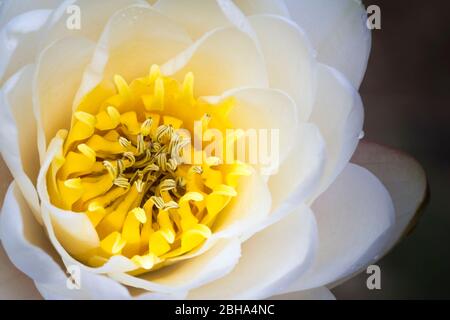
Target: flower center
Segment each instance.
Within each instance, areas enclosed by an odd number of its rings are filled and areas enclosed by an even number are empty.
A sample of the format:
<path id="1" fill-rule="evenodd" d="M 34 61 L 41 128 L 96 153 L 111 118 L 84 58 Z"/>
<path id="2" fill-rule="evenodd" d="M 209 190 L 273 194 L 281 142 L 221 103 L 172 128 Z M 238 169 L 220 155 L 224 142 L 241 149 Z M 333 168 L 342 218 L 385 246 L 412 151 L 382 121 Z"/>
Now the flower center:
<path id="1" fill-rule="evenodd" d="M 64 144 L 62 155 L 54 159 L 47 179 L 50 198 L 54 206 L 87 215 L 99 235 L 100 247 L 80 259 L 93 266 L 103 265 L 111 256 L 122 255 L 131 259 L 142 272 L 161 266 L 175 258 L 197 250 L 213 232 L 216 220 L 237 194 L 236 188 L 240 177 L 252 174 L 248 166 L 238 162 L 223 164 L 222 158 L 206 153 L 204 148 L 192 142 L 196 126 L 204 130 L 212 128 L 223 133 L 232 126 L 226 117 L 234 104 L 234 98 L 224 99 L 215 105 L 194 97 L 194 76 L 189 72 L 181 83 L 172 78 L 162 76 L 157 66 L 152 66 L 148 76 L 134 80 L 129 84 L 120 76 L 114 77 L 115 89 L 113 94 L 105 97 L 103 88 L 99 86 L 85 96 L 73 117 L 72 125 Z M 200 135 L 200 141 L 210 143 L 211 139 Z"/>

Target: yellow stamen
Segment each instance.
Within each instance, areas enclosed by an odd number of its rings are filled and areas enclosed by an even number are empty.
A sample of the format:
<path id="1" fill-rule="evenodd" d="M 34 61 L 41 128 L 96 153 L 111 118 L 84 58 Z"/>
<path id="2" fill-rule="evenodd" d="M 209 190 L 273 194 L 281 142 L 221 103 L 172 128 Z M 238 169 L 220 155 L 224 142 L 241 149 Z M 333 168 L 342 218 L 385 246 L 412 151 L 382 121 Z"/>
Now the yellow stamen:
<path id="1" fill-rule="evenodd" d="M 121 255 L 131 259 L 140 273 L 155 269 L 199 248 L 212 234 L 219 215 L 223 214 L 230 201 L 238 195 L 236 191 L 241 178 L 252 174 L 252 170 L 245 164 L 237 162 L 228 165 L 216 154 L 209 156 L 204 148 L 212 140 L 202 136 L 198 137 L 206 144 L 201 148 L 195 147 L 190 138 L 195 136 L 194 129 L 198 122 L 203 130 L 214 129 L 223 133 L 225 145 L 234 143 L 238 137 L 226 135 L 226 130 L 232 126 L 227 116 L 235 104 L 234 98 L 227 98 L 214 105 L 195 97 L 194 76 L 191 72 L 186 74 L 182 83 L 163 75 L 157 65 L 153 65 L 146 77 L 133 80 L 130 84 L 118 74 L 114 76 L 115 91 L 107 95 L 109 89 L 98 87 L 83 98 L 79 109 L 73 115 L 72 126 L 65 138 L 64 146 L 52 163 L 47 178 L 48 189 L 52 203 L 64 209 L 82 213 L 87 216 L 97 232 L 100 240 L 100 245 L 82 261 L 96 267 L 103 265 L 112 256 Z M 194 156 L 194 164 L 188 161 L 190 156 Z"/>

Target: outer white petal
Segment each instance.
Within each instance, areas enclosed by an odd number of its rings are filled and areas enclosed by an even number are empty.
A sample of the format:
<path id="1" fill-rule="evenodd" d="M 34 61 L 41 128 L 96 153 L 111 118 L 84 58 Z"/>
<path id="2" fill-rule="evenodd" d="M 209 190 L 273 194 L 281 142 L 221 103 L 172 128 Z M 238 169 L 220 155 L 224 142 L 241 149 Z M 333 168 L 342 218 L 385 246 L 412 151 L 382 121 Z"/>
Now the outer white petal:
<path id="1" fill-rule="evenodd" d="M 54 9 L 62 0 L 19 0 L 21 1 L 13 0 L 3 0 L 0 4 L 0 29 L 13 18 L 27 11 L 42 9 Z"/>
<path id="2" fill-rule="evenodd" d="M 163 65 L 160 70 L 166 75 L 172 76 L 181 81 L 186 73 L 193 72 L 195 76 L 195 96 L 217 96 L 232 88 L 245 87 L 268 88 L 268 78 L 263 57 L 260 53 L 259 49 L 252 37 L 245 33 L 234 27 L 226 27 L 213 30 L 198 40 L 189 48 Z"/>
<path id="3" fill-rule="evenodd" d="M 7 194 L 0 218 L 0 234 L 3 245 L 9 257 L 16 267 L 33 279 L 42 295 L 46 298 L 53 299 L 97 299 L 114 298 L 119 299 L 130 298 L 127 289 L 114 281 L 104 276 L 97 275 L 80 270 L 81 290 L 69 290 L 67 286 L 68 279 L 63 267 L 57 262 L 59 258 L 49 242 L 42 228 L 34 219 L 17 185 L 12 183 Z"/>
<path id="4" fill-rule="evenodd" d="M 319 233 L 319 250 L 313 265 L 304 275 L 291 284 L 284 292 L 291 292 L 313 288 L 326 285 L 346 276 L 378 259 L 392 233 L 395 221 L 393 204 L 388 192 L 378 179 L 367 170 L 354 164 L 349 164 L 329 189 L 316 200 L 312 208 L 316 215 Z"/>
<path id="5" fill-rule="evenodd" d="M 269 186 L 273 200 L 272 205 L 272 212 L 269 219 L 266 223 L 271 223 L 282 218 L 301 204 L 316 191 L 320 178 L 323 174 L 325 158 L 325 143 L 317 127 L 312 124 L 301 124 L 296 134 L 292 140 L 293 147 L 291 152 L 287 159 L 282 164 L 278 173 L 270 178 L 269 182 Z"/>
<path id="6" fill-rule="evenodd" d="M 390 249 L 404 236 L 413 228 L 420 212 L 427 199 L 427 180 L 425 172 L 418 162 L 410 156 L 400 151 L 387 147 L 373 143 L 363 141 L 359 145 L 351 161 L 367 169 L 377 176 L 389 192 L 392 198 L 394 204 L 396 216 L 395 226 L 392 233 L 392 237 L 387 246 L 386 251 Z"/>
<path id="7" fill-rule="evenodd" d="M 145 0 L 110 0 L 106 1 L 98 0 L 65 0 L 53 11 L 45 27 L 44 36 L 40 44 L 40 48 L 44 48 L 55 41 L 68 36 L 83 36 L 93 41 L 97 41 L 105 25 L 110 17 L 119 9 L 135 4 L 146 4 Z M 80 28 L 69 28 L 71 20 L 76 12 L 72 8 L 79 8 L 80 16 Z"/>
<path id="8" fill-rule="evenodd" d="M 325 65 L 319 65 L 318 72 L 318 85 L 315 105 L 310 120 L 318 126 L 325 140 L 327 157 L 325 171 L 324 175 L 321 180 L 321 184 L 317 194 L 323 192 L 334 180 L 344 168 L 347 164 L 357 146 L 362 130 L 364 115 L 363 105 L 359 94 L 344 77 L 341 73 Z"/>
<path id="9" fill-rule="evenodd" d="M 128 272 L 136 269 L 138 267 L 129 259 L 122 256 L 113 256 L 103 267 L 91 268 L 83 265 L 71 256 L 79 256 L 99 247 L 99 240 L 97 232 L 86 215 L 60 209 L 51 204 L 47 189 L 47 181 L 46 179 L 50 164 L 56 155 L 62 153 L 63 140 L 62 136 L 57 135 L 50 144 L 39 174 L 37 185 L 37 189 L 41 202 L 41 211 L 43 219 L 49 238 L 56 250 L 60 255 L 66 265 L 77 265 L 90 272 L 96 273 L 119 272 Z"/>
<path id="10" fill-rule="evenodd" d="M 208 31 L 209 31 L 215 28 L 224 26 L 228 24 L 228 20 L 222 11 L 217 1 L 213 0 L 192 0 L 188 1 L 180 0 L 160 0 L 155 4 L 155 8 L 157 9 L 185 28 L 185 29 L 193 39 L 198 38 Z"/>
<path id="11" fill-rule="evenodd" d="M 191 45 L 191 40 L 184 30 L 168 18 L 149 6 L 135 5 L 117 11 L 109 20 L 100 38 L 91 61 L 84 74 L 82 83 L 75 100 L 74 107 L 75 109 L 82 97 L 104 80 L 108 86 L 114 87 L 112 81 L 115 74 L 119 74 L 129 81 L 147 74 L 152 64 L 162 64 Z"/>
<path id="12" fill-rule="evenodd" d="M 50 141 L 60 129 L 66 129 L 70 128 L 72 113 L 71 108 L 75 94 L 79 86 L 84 69 L 89 61 L 95 46 L 93 42 L 84 38 L 76 37 L 69 37 L 60 40 L 51 45 L 42 52 L 38 60 L 36 72 L 33 85 L 33 100 L 34 110 L 38 126 L 38 148 L 42 163 L 47 146 Z"/>
<path id="13" fill-rule="evenodd" d="M 62 272 L 58 273 L 58 278 L 51 282 L 35 282 L 36 287 L 45 299 L 56 300 L 125 300 L 132 299 L 126 287 L 111 279 L 108 276 L 95 274 L 80 268 L 79 279 L 80 290 L 69 290 L 67 284 L 67 276 Z"/>
<path id="14" fill-rule="evenodd" d="M 190 293 L 189 298 L 194 299 L 260 299 L 267 298 L 278 292 L 306 270 L 312 261 L 316 245 L 317 230 L 314 216 L 308 208 L 301 207 L 284 219 L 250 238 L 243 246 L 241 260 L 235 269 L 227 276 L 217 281 L 195 290 Z"/>
<path id="15" fill-rule="evenodd" d="M 19 270 L 12 264 L 3 248 L 0 245 L 0 283 L 2 283 L 2 289 L 0 292 L 0 299 L 4 300 L 15 299 L 36 300 L 41 298 L 41 296 L 37 290 L 33 281 L 26 275 Z"/>
<path id="16" fill-rule="evenodd" d="M 363 78 L 366 68 L 371 46 L 371 34 L 366 25 L 367 15 L 363 5 L 360 0 L 286 0 L 289 11 L 294 21 L 305 30 L 318 53 L 318 60 L 335 68 L 345 74 L 355 88 L 358 88 Z"/>
<path id="17" fill-rule="evenodd" d="M 288 9 L 284 1 L 282 0 L 233 0 L 236 5 L 248 16 L 258 14 L 270 14 L 277 15 L 289 18 L 290 17 Z"/>
<path id="18" fill-rule="evenodd" d="M 0 92 L 0 151 L 18 185 L 24 194 L 37 219 L 41 222 L 39 203 L 37 193 L 35 187 L 39 170 L 39 158 L 37 150 L 36 123 L 32 109 L 32 83 L 34 66 L 28 65 L 15 74 L 2 88 Z"/>
<path id="19" fill-rule="evenodd" d="M 279 295 L 269 298 L 275 300 L 334 300 L 336 299 L 332 292 L 326 287 L 320 287 L 316 288 L 307 290 L 294 292 L 286 294 Z"/>
<path id="20" fill-rule="evenodd" d="M 160 0 L 153 6 L 163 13 L 185 28 L 185 29 L 193 39 L 197 39 L 209 31 L 216 28 L 232 25 L 246 32 L 251 33 L 248 23 L 243 14 L 239 9 L 231 0 L 191 0 L 187 1 L 183 0 Z"/>
<path id="21" fill-rule="evenodd" d="M 49 16 L 52 11 L 45 9 L 29 11 L 20 14 L 11 19 L 4 27 L 0 29 L 0 85 L 20 68 L 27 64 L 34 62 L 37 54 L 38 45 L 42 32 L 43 27 Z"/>
<path id="22" fill-rule="evenodd" d="M 317 64 L 315 58 L 315 54 L 307 38 L 302 30 L 298 26 L 287 19 L 279 16 L 261 15 L 249 17 L 250 23 L 255 31 L 266 63 L 271 87 L 281 89 L 290 95 L 295 101 L 299 110 L 299 119 L 304 122 L 310 117 L 314 102 Z"/>

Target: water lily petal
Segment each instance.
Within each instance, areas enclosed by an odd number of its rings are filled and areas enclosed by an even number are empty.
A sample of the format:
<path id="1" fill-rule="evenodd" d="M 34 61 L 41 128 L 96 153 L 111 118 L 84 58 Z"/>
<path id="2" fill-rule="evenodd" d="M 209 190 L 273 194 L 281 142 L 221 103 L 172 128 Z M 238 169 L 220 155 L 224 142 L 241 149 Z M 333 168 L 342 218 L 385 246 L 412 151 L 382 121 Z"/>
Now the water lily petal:
<path id="1" fill-rule="evenodd" d="M 319 249 L 313 265 L 304 275 L 291 284 L 284 292 L 291 292 L 313 288 L 331 283 L 356 271 L 378 259 L 392 233 L 395 220 L 393 203 L 389 194 L 385 188 L 377 178 L 367 170 L 354 164 L 349 164 L 328 190 L 315 201 L 312 208 L 316 216 L 319 233 Z"/>
<path id="2" fill-rule="evenodd" d="M 242 257 L 235 269 L 228 275 L 217 281 L 190 292 L 189 298 L 194 299 L 262 299 L 270 297 L 303 273 L 312 261 L 316 245 L 317 232 L 314 214 L 306 207 L 302 206 L 287 217 L 279 222 L 255 235 L 243 244 Z"/>
<path id="3" fill-rule="evenodd" d="M 387 246 L 386 251 L 390 250 L 398 241 L 401 237 L 407 234 L 414 226 L 417 221 L 421 208 L 426 201 L 427 195 L 427 180 L 426 175 L 423 169 L 417 161 L 409 155 L 394 149 L 374 143 L 363 141 L 359 145 L 351 161 L 367 169 L 377 176 L 389 192 L 392 198 L 394 204 L 396 216 L 395 226 L 392 233 L 392 237 Z"/>
<path id="4" fill-rule="evenodd" d="M 107 1 L 95 0 L 71 0 L 67 1 L 63 1 L 52 13 L 45 27 L 44 37 L 40 43 L 40 47 L 44 48 L 53 42 L 68 36 L 83 36 L 93 41 L 97 41 L 105 25 L 110 17 L 118 10 L 134 4 L 139 4 L 144 5 L 147 3 L 143 0 L 111 0 Z M 79 10 L 80 16 L 80 24 L 78 29 L 73 19 L 78 12 L 73 9 Z"/>
<path id="5" fill-rule="evenodd" d="M 247 16 L 259 14 L 270 14 L 277 15 L 285 17 L 290 17 L 288 9 L 284 1 L 276 0 L 233 0 L 236 4 Z"/>
<path id="6" fill-rule="evenodd" d="M 19 1 L 13 0 L 4 0 L 0 5 L 0 29 L 13 18 L 27 11 L 31 11 L 41 9 L 53 9 L 59 5 L 60 0 L 23 0 Z"/>
<path id="7" fill-rule="evenodd" d="M 163 65 L 160 70 L 166 75 L 172 76 L 181 82 L 187 72 L 193 72 L 196 82 L 194 92 L 196 96 L 217 96 L 230 89 L 241 87 L 247 87 L 268 88 L 268 77 L 263 58 L 256 44 L 251 37 L 247 34 L 234 27 L 227 27 L 212 30 L 199 39 L 189 48 Z"/>
<path id="8" fill-rule="evenodd" d="M 0 245 L 0 281 L 2 284 L 2 289 L 0 293 L 0 299 L 4 300 L 17 299 L 25 299 L 27 300 L 40 299 L 41 297 L 35 286 L 33 281 L 26 275 L 19 270 L 12 264 L 3 248 Z"/>
<path id="9" fill-rule="evenodd" d="M 359 88 L 365 72 L 371 47 L 371 33 L 366 25 L 367 15 L 364 7 L 359 0 L 346 0 L 342 1 L 328 0 L 285 0 L 294 21 L 306 32 L 318 54 L 318 60 L 339 70 L 347 77 L 355 88 Z"/>
<path id="10" fill-rule="evenodd" d="M 22 13 L 12 18 L 5 26 L 0 29 L 0 85 L 18 70 L 25 65 L 33 62 L 37 53 L 39 43 L 43 27 L 52 10 L 44 9 L 39 9 Z"/>
<path id="11" fill-rule="evenodd" d="M 160 0 L 155 4 L 155 8 L 157 9 L 185 28 L 185 29 L 194 40 L 200 37 L 205 33 L 215 28 L 225 26 L 229 24 L 228 20 L 220 6 L 219 1 L 203 0 L 193 0 L 189 1 L 181 0 Z"/>
<path id="12" fill-rule="evenodd" d="M 34 280 L 45 282 L 51 280 L 53 276 L 51 270 L 61 269 L 60 267 L 47 252 L 51 252 L 51 247 L 45 235 L 44 230 L 35 220 L 32 213 L 17 184 L 12 182 L 7 192 L 2 210 L 0 228 L 0 235 L 2 244 L 13 263 L 23 272 Z"/>
<path id="13" fill-rule="evenodd" d="M 152 64 L 162 64 L 186 48 L 191 44 L 191 39 L 184 30 L 168 18 L 149 6 L 133 5 L 117 11 L 109 20 L 100 38 L 91 61 L 83 77 L 83 81 L 77 93 L 74 105 L 75 108 L 83 97 L 102 81 L 106 81 L 109 86 L 113 88 L 113 76 L 118 74 L 128 81 L 147 74 Z"/>
<path id="14" fill-rule="evenodd" d="M 272 297 L 269 299 L 278 300 L 336 300 L 336 298 L 330 290 L 326 287 L 320 287 L 307 290 L 294 292 L 286 294 L 278 295 Z"/>
<path id="15" fill-rule="evenodd" d="M 251 24 L 256 33 L 267 67 L 271 87 L 281 89 L 290 95 L 295 101 L 299 110 L 299 119 L 304 122 L 309 118 L 314 104 L 316 67 L 315 54 L 305 34 L 296 24 L 285 18 L 277 16 L 263 15 L 259 15 L 248 18 Z"/>
<path id="16" fill-rule="evenodd" d="M 71 119 L 71 110 L 74 97 L 81 81 L 82 74 L 91 56 L 95 46 L 93 42 L 81 37 L 67 37 L 54 43 L 43 51 L 38 59 L 33 87 L 33 98 L 34 110 L 38 126 L 38 147 L 41 163 L 48 143 L 55 135 L 59 129 L 70 127 Z"/>
<path id="17" fill-rule="evenodd" d="M 307 124 L 301 124 L 292 142 L 293 146 L 292 150 L 285 162 L 283 162 L 278 173 L 270 178 L 269 183 L 269 187 L 273 198 L 271 218 L 265 223 L 269 224 L 282 218 L 304 202 L 317 189 L 319 179 L 323 173 L 326 156 L 325 151 L 325 143 L 321 134 L 315 125 L 309 123 Z"/>
<path id="18" fill-rule="evenodd" d="M 221 214 L 216 223 L 215 232 L 209 240 L 213 243 L 216 239 L 229 238 L 236 236 L 242 240 L 246 240 L 256 232 L 262 221 L 266 221 L 270 213 L 272 202 L 272 196 L 264 177 L 259 174 L 255 171 L 251 176 L 241 178 L 237 190 L 238 195 L 230 203 Z"/>
<path id="19" fill-rule="evenodd" d="M 114 256 L 110 259 L 103 266 L 96 268 L 91 268 L 83 265 L 72 256 L 82 256 L 99 247 L 100 242 L 96 231 L 89 219 L 85 214 L 62 210 L 54 206 L 50 201 L 47 188 L 46 177 L 51 163 L 55 156 L 60 153 L 63 145 L 63 137 L 58 134 L 50 143 L 47 154 L 42 165 L 37 184 L 37 189 L 41 202 L 41 210 L 43 221 L 52 244 L 63 260 L 66 265 L 78 265 L 84 270 L 94 273 L 125 272 L 136 270 L 137 266 L 129 259 L 123 256 Z"/>
<path id="20" fill-rule="evenodd" d="M 318 72 L 318 81 L 317 98 L 310 121 L 316 124 L 319 128 L 325 140 L 327 157 L 326 163 L 325 172 L 321 180 L 321 185 L 317 195 L 324 191 L 335 179 L 344 168 L 350 159 L 358 143 L 362 130 L 364 115 L 363 105 L 359 94 L 344 77 L 341 73 L 325 65 L 319 65 Z"/>
<path id="21" fill-rule="evenodd" d="M 264 175 L 270 175 L 276 173 L 280 165 L 286 158 L 293 148 L 292 141 L 298 129 L 298 114 L 295 102 L 286 94 L 283 91 L 271 89 L 245 88 L 234 89 L 224 93 L 223 97 L 231 96 L 236 99 L 236 104 L 229 114 L 229 118 L 235 128 L 245 130 L 249 130 L 258 134 L 260 139 L 255 144 L 257 147 L 259 141 L 264 140 L 263 132 L 267 133 L 267 145 L 271 144 L 271 137 L 278 137 L 276 142 L 279 146 L 271 145 L 275 148 L 266 154 L 261 154 L 263 149 L 259 149 L 259 153 L 254 155 L 258 160 L 256 164 L 260 171 Z M 255 147 L 250 145 L 249 148 Z"/>
<path id="22" fill-rule="evenodd" d="M 126 274 L 109 274 L 112 278 L 117 280 L 126 285 L 160 293 L 167 293 L 186 292 L 191 289 L 196 288 L 222 277 L 230 272 L 238 262 L 241 254 L 240 241 L 233 237 L 232 239 L 222 240 L 205 253 L 194 258 L 180 262 L 171 266 L 167 266 L 160 270 L 149 273 L 136 277 Z"/>
<path id="23" fill-rule="evenodd" d="M 67 286 L 68 278 L 58 257 L 47 238 L 41 226 L 37 224 L 20 190 L 16 184 L 12 183 L 7 193 L 0 218 L 0 237 L 7 254 L 15 266 L 34 280 L 38 289 L 45 299 L 84 299 L 127 298 L 129 294 L 125 287 L 106 277 L 80 271 L 81 290 L 69 290 Z M 34 293 L 33 298 L 39 298 Z M 15 281 L 15 288 L 19 283 Z"/>
<path id="24" fill-rule="evenodd" d="M 34 66 L 28 65 L 23 68 L 19 71 L 9 80 L 5 84 L 0 92 L 0 139 L 2 142 L 0 145 L 0 151 L 18 185 L 24 194 L 37 219 L 41 222 L 41 218 L 37 193 L 35 187 L 39 170 L 39 160 L 36 143 L 36 123 L 32 109 L 32 82 L 34 70 Z"/>
<path id="25" fill-rule="evenodd" d="M 59 275 L 60 277 L 51 282 L 35 282 L 36 287 L 44 298 L 48 300 L 127 300 L 132 299 L 126 287 L 104 275 L 98 275 L 82 269 L 79 270 L 79 289 L 69 289 L 67 283 L 69 281 L 62 271 Z"/>

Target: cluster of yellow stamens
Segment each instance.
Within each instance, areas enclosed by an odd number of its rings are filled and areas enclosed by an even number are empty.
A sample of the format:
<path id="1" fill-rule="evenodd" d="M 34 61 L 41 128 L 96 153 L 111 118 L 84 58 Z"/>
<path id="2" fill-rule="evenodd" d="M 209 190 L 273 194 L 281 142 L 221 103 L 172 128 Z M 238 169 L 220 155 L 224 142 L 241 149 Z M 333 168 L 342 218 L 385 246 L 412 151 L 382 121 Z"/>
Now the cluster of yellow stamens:
<path id="1" fill-rule="evenodd" d="M 111 256 L 122 255 L 133 260 L 140 270 L 147 271 L 198 248 L 212 234 L 217 217 L 237 194 L 236 187 L 240 176 L 250 175 L 251 171 L 243 163 L 224 164 L 214 156 L 205 156 L 204 151 L 195 149 L 190 138 L 179 131 L 183 128 L 192 134 L 196 120 L 200 121 L 204 128 L 212 127 L 222 132 L 232 126 L 226 118 L 234 103 L 232 98 L 223 100 L 215 105 L 194 97 L 194 76 L 187 73 L 182 84 L 171 78 L 162 76 L 157 66 L 153 66 L 148 76 L 133 80 L 129 85 L 120 75 L 114 78 L 115 87 L 114 94 L 102 98 L 102 88 L 98 87 L 86 96 L 74 114 L 71 128 L 65 140 L 62 156 L 54 159 L 48 175 L 48 188 L 52 203 L 63 209 L 86 214 L 97 231 L 100 241 L 99 248 L 79 258 L 93 266 L 103 265 Z M 186 163 L 186 156 L 200 153 L 201 163 Z"/>

